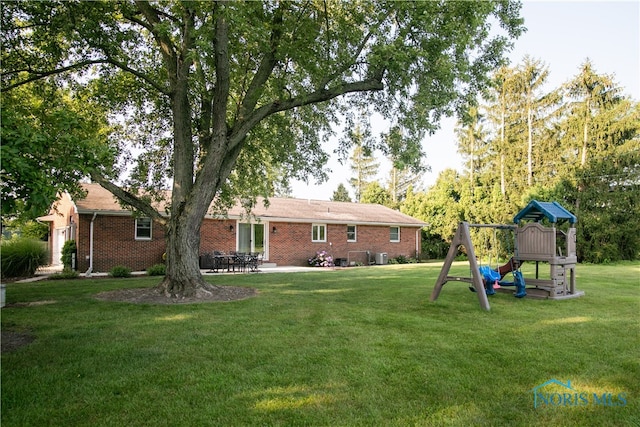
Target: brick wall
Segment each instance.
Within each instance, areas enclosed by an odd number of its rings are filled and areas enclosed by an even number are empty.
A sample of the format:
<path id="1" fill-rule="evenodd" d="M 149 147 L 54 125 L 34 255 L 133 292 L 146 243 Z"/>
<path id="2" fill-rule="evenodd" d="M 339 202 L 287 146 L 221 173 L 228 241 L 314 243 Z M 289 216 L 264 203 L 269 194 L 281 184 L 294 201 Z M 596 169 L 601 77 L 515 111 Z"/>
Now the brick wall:
<path id="1" fill-rule="evenodd" d="M 348 258 L 352 261 L 365 263 L 368 250 L 372 261 L 376 253 L 387 252 L 389 259 L 401 255 L 409 257 L 415 256 L 416 240 L 416 228 L 400 228 L 400 242 L 390 242 L 389 226 L 357 226 L 357 242 L 347 242 L 347 225 L 327 224 L 327 242 L 312 242 L 311 230 L 313 225 L 288 222 L 270 222 L 265 229 L 269 246 L 269 257 L 265 260 L 280 265 L 307 265 L 307 261 L 319 251 L 325 250 L 335 258 Z M 135 271 L 141 271 L 156 263 L 162 262 L 162 256 L 165 251 L 164 227 L 154 222 L 152 229 L 152 240 L 135 240 L 135 219 L 130 216 L 111 216 L 97 215 L 94 224 L 94 272 L 108 272 L 113 266 L 124 265 Z M 236 250 L 236 229 L 237 225 L 235 220 L 218 220 L 204 219 L 201 229 L 200 253 L 209 252 L 216 250 L 228 252 Z M 90 226 L 92 215 L 80 215 L 77 233 L 79 271 L 84 272 L 89 266 Z M 272 233 L 275 226 L 277 233 Z"/>
<path id="2" fill-rule="evenodd" d="M 205 219 L 201 227 L 201 234 L 200 253 L 209 253 L 215 251 L 219 251 L 228 253 L 236 250 L 236 220 L 219 220 Z M 233 226 L 233 230 L 229 228 Z"/>
<path id="3" fill-rule="evenodd" d="M 135 271 L 145 270 L 154 264 L 162 262 L 162 256 L 165 251 L 165 235 L 163 226 L 154 222 L 152 226 L 152 240 L 135 240 L 135 219 L 130 216 L 108 216 L 97 214 L 94 223 L 94 245 L 93 272 L 108 272 L 112 267 L 120 265 L 128 267 Z M 80 223 L 78 229 L 78 249 L 79 271 L 84 272 L 89 268 L 90 240 L 90 225 L 93 215 L 80 215 Z"/>
<path id="4" fill-rule="evenodd" d="M 269 239 L 269 261 L 281 265 L 307 265 L 308 259 L 314 256 L 316 252 L 324 250 L 328 252 L 335 258 L 348 258 L 353 261 L 365 263 L 367 258 L 366 251 L 370 252 L 372 260 L 376 253 L 387 252 L 389 259 L 401 255 L 409 257 L 415 257 L 416 239 L 416 228 L 401 228 L 400 235 L 400 242 L 390 242 L 390 232 L 388 226 L 368 226 L 360 225 L 356 226 L 357 242 L 347 242 L 347 225 L 328 224 L 326 230 L 327 234 L 326 242 L 312 242 L 312 224 L 288 223 L 277 223 L 271 222 L 270 227 L 276 226 L 277 233 L 271 233 Z"/>

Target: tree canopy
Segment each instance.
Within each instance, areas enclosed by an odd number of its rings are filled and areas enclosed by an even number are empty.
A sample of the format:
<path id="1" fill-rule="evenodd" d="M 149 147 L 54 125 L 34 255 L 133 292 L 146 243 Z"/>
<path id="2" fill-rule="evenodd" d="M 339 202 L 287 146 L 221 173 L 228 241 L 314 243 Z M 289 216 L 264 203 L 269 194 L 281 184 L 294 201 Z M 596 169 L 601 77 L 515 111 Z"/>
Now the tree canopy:
<path id="1" fill-rule="evenodd" d="M 27 85 L 2 93 L 1 100 L 0 155 L 2 159 L 0 178 L 2 183 L 1 200 L 3 220 L 12 217 L 27 220 L 46 214 L 58 192 L 67 191 L 76 196 L 83 195 L 77 183 L 91 171 L 100 171 L 106 175 L 113 171 L 115 148 L 109 141 L 105 112 L 79 94 L 74 94 L 43 82 L 37 84 Z"/>
<path id="2" fill-rule="evenodd" d="M 109 111 L 109 117 L 124 123 L 119 139 L 121 152 L 137 158 L 129 179 L 116 181 L 96 167 L 86 173 L 126 203 L 167 227 L 167 275 L 162 286 L 168 295 L 182 295 L 204 289 L 197 265 L 200 225 L 214 198 L 222 209 L 240 194 L 245 199 L 269 193 L 268 165 L 281 172 L 283 178 L 320 176 L 327 156 L 322 143 L 333 131 L 332 125 L 356 109 L 394 119 L 406 136 L 405 144 L 396 144 L 389 154 L 398 156 L 404 151 L 419 153 L 420 134 L 436 129 L 441 117 L 463 111 L 486 82 L 488 73 L 504 62 L 503 53 L 522 30 L 519 2 L 499 1 L 476 2 L 398 2 L 376 1 L 350 2 L 178 2 L 120 1 L 70 2 L 66 1 L 2 3 L 2 91 L 8 91 L 47 77 L 75 88 L 84 88 Z M 169 182 L 172 189 L 168 215 L 155 210 L 148 196 Z"/>

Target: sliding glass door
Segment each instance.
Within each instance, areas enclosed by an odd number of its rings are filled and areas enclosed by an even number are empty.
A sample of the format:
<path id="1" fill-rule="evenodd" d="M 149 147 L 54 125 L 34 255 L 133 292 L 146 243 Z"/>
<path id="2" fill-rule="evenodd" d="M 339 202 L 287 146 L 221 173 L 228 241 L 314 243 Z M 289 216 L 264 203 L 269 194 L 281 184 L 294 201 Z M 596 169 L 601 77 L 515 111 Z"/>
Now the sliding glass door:
<path id="1" fill-rule="evenodd" d="M 238 252 L 250 253 L 251 252 L 265 252 L 265 224 L 256 224 L 240 223 L 238 233 Z"/>

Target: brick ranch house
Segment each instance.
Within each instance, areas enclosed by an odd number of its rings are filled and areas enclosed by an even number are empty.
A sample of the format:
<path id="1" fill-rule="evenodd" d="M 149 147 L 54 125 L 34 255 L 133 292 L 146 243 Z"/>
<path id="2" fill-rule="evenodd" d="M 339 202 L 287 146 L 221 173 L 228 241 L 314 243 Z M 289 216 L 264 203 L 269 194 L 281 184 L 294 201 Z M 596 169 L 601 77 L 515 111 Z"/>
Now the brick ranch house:
<path id="1" fill-rule="evenodd" d="M 201 254 L 216 251 L 261 252 L 265 262 L 281 265 L 307 265 L 307 261 L 319 251 L 326 251 L 335 258 L 345 258 L 350 262 L 364 263 L 384 259 L 384 252 L 388 258 L 400 256 L 414 257 L 420 252 L 421 229 L 426 223 L 381 205 L 285 198 L 270 198 L 270 205 L 266 209 L 260 201 L 253 211 L 250 220 L 239 205 L 231 209 L 225 218 L 206 216 L 201 227 Z M 53 204 L 50 214 L 39 219 L 50 224 L 49 246 L 52 265 L 60 264 L 61 250 L 66 240 L 75 239 L 77 247 L 77 267 L 78 271 L 106 272 L 119 264 L 135 270 L 143 270 L 161 261 L 166 245 L 163 226 L 148 219 L 134 216 L 130 210 L 123 209 L 112 194 L 97 184 L 82 184 L 88 195 L 82 200 L 73 200 L 66 192 Z"/>

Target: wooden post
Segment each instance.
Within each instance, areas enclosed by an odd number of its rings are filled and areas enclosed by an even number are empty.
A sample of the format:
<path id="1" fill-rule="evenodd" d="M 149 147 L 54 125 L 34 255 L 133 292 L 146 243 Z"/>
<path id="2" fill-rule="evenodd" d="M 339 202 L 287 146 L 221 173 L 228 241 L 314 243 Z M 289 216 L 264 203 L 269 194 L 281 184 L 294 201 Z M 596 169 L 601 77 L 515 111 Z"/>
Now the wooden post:
<path id="1" fill-rule="evenodd" d="M 490 306 L 488 300 L 484 287 L 482 278 L 480 274 L 469 230 L 469 224 L 466 222 L 460 222 L 457 230 L 454 236 L 444 263 L 431 295 L 430 301 L 435 301 L 438 297 L 443 286 L 451 277 L 447 275 L 454 260 L 459 246 L 463 246 L 466 248 L 472 274 L 472 284 L 476 292 L 481 307 L 486 310 L 490 310 Z"/>

